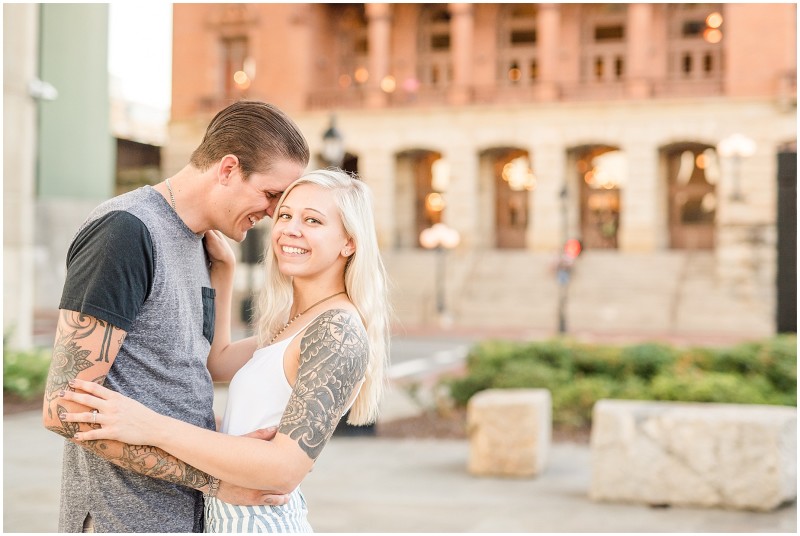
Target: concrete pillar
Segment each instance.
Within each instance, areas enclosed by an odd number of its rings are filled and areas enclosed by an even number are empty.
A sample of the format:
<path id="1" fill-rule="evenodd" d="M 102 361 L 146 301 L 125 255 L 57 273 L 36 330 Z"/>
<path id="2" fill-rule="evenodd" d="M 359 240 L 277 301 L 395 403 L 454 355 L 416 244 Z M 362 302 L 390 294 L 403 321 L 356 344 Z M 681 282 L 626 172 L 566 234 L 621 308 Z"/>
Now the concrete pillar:
<path id="1" fill-rule="evenodd" d="M 626 85 L 626 91 L 628 98 L 641 99 L 649 97 L 652 91 L 651 75 L 650 71 L 652 46 L 651 42 L 653 29 L 652 25 L 653 9 L 652 4 L 634 3 L 628 5 L 627 16 L 627 25 L 628 33 L 626 62 L 627 66 Z"/>
<path id="2" fill-rule="evenodd" d="M 397 246 L 395 239 L 396 230 L 395 205 L 395 197 L 396 169 L 394 157 L 390 150 L 373 146 L 359 154 L 359 175 L 371 188 L 374 198 L 373 208 L 374 212 L 378 241 L 380 248 L 386 248 Z"/>
<path id="3" fill-rule="evenodd" d="M 451 173 L 449 187 L 446 196 L 447 205 L 443 217 L 444 223 L 458 231 L 461 235 L 461 247 L 468 248 L 473 248 L 479 234 L 478 227 L 480 219 L 478 215 L 479 197 L 479 187 L 478 180 L 479 160 L 476 149 L 471 146 L 446 147 L 443 154 L 450 164 Z"/>
<path id="4" fill-rule="evenodd" d="M 540 79 L 537 85 L 537 99 L 545 101 L 552 101 L 558 98 L 559 89 L 558 85 L 560 38 L 561 9 L 560 5 L 552 3 L 540 4 L 537 20 L 537 30 L 539 37 L 537 48 L 537 58 L 540 75 Z"/>
<path id="5" fill-rule="evenodd" d="M 391 27 L 391 5 L 384 3 L 366 3 L 365 7 L 368 24 L 368 30 L 369 78 L 366 105 L 370 108 L 378 108 L 386 106 L 387 100 L 387 95 L 381 88 L 381 83 L 385 77 L 389 75 Z"/>
<path id="6" fill-rule="evenodd" d="M 621 187 L 620 198 L 620 227 L 618 233 L 619 251 L 653 252 L 657 250 L 661 233 L 659 223 L 664 215 L 658 180 L 658 148 L 647 142 L 629 144 L 623 148 L 627 164 L 627 175 Z"/>
<path id="7" fill-rule="evenodd" d="M 13 348 L 29 348 L 33 343 L 34 263 L 34 213 L 37 104 L 28 94 L 28 83 L 36 78 L 38 69 L 39 6 L 35 4 L 10 4 L 3 6 L 3 44 L 6 51 L 14 50 L 14 54 L 7 54 L 3 65 L 4 79 L 3 121 L 5 158 L 3 162 L 4 173 L 3 192 L 4 245 L 3 252 L 3 330 L 4 340 Z"/>
<path id="8" fill-rule="evenodd" d="M 473 46 L 474 28 L 473 5 L 465 3 L 454 3 L 449 5 L 449 10 L 451 14 L 451 51 L 453 63 L 453 83 L 448 95 L 449 105 L 461 105 L 466 104 L 471 100 L 472 80 L 472 60 L 474 55 Z"/>
<path id="9" fill-rule="evenodd" d="M 566 207 L 561 197 L 561 192 L 567 179 L 567 157 L 565 148 L 561 144 L 541 143 L 531 150 L 533 171 L 537 179 L 537 186 L 533 194 L 532 214 L 529 219 L 532 223 L 527 235 L 528 247 L 536 251 L 550 252 L 558 250 L 565 239 L 564 223 Z"/>

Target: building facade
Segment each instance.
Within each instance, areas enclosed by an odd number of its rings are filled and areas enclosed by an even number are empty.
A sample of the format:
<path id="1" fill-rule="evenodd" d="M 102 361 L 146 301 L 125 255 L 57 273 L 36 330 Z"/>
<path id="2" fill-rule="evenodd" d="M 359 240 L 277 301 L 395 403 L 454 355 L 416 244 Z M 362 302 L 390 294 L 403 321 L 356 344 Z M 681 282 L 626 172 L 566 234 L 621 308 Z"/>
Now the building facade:
<path id="1" fill-rule="evenodd" d="M 393 300 L 399 326 L 409 329 L 441 322 L 464 328 L 507 328 L 545 335 L 559 330 L 564 319 L 570 332 L 762 336 L 776 332 L 778 294 L 797 291 L 778 287 L 775 279 L 781 263 L 778 223 L 778 157 L 796 153 L 796 6 L 792 4 L 175 4 L 174 9 L 172 117 L 162 163 L 167 176 L 184 165 L 214 113 L 235 99 L 250 98 L 273 102 L 289 113 L 304 130 L 315 156 L 312 167 L 330 165 L 323 156 L 323 135 L 334 118 L 347 150 L 338 165 L 358 173 L 375 191 L 378 234 L 394 286 Z M 438 222 L 458 232 L 461 241 L 448 252 L 425 250 L 419 235 Z M 556 268 L 563 243 L 579 238 L 583 250 L 565 279 Z"/>

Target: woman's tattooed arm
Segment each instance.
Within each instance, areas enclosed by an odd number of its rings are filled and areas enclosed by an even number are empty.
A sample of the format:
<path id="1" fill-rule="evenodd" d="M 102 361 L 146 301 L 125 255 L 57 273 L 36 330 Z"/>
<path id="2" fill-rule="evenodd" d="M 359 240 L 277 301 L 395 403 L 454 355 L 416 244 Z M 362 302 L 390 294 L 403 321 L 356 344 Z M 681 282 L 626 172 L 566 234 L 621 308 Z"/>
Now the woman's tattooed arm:
<path id="1" fill-rule="evenodd" d="M 297 379 L 278 431 L 296 440 L 301 448 L 312 460 L 317 458 L 336 427 L 355 388 L 365 375 L 368 361 L 368 346 L 366 332 L 354 314 L 343 310 L 331 310 L 320 315 L 307 329 L 300 343 L 300 361 Z"/>

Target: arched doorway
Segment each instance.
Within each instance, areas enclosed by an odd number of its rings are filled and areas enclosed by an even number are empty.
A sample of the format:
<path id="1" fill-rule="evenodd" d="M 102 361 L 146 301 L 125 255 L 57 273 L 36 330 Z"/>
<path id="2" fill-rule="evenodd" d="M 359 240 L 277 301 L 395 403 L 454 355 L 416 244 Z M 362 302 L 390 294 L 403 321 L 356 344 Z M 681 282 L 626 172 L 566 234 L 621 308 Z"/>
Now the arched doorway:
<path id="1" fill-rule="evenodd" d="M 668 194 L 669 245 L 673 249 L 710 249 L 714 247 L 715 237 L 715 221 L 717 204 L 716 189 L 720 174 L 718 160 L 714 147 L 702 143 L 685 142 L 667 146 L 661 150 L 665 170 Z"/>
<path id="2" fill-rule="evenodd" d="M 422 231 L 441 221 L 445 206 L 445 192 L 448 186 L 449 174 L 448 164 L 439 152 L 425 149 L 413 149 L 397 154 L 397 178 L 395 194 L 396 212 L 398 216 L 396 246 L 401 247 L 420 247 L 419 236 Z"/>
<path id="3" fill-rule="evenodd" d="M 627 175 L 627 163 L 624 153 L 615 147 L 604 145 L 586 145 L 573 150 L 574 171 L 580 194 L 580 225 L 582 246 L 587 249 L 616 249 L 618 245 L 618 234 L 620 222 L 621 206 L 620 197 L 621 187 Z"/>
<path id="4" fill-rule="evenodd" d="M 484 179 L 484 184 L 491 183 L 494 200 L 492 208 L 494 213 L 494 247 L 504 249 L 525 248 L 529 217 L 529 202 L 530 192 L 535 189 L 535 178 L 532 171 L 528 150 L 510 147 L 486 149 L 481 155 L 482 167 L 490 176 Z"/>

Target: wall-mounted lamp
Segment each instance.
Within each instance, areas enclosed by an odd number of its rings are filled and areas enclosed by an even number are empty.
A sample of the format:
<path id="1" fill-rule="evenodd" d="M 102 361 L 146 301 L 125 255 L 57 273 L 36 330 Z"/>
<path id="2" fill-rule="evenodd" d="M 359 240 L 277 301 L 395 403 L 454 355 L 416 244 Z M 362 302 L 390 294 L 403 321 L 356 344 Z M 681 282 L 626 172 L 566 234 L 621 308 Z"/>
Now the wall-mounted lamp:
<path id="1" fill-rule="evenodd" d="M 331 114 L 330 125 L 323 135 L 323 142 L 321 154 L 322 157 L 328 165 L 336 167 L 341 167 L 343 163 L 345 155 L 344 141 L 343 137 L 335 125 L 335 116 Z"/>
<path id="2" fill-rule="evenodd" d="M 728 158 L 731 160 L 732 174 L 732 190 L 730 198 L 733 201 L 742 201 L 744 197 L 741 191 L 741 163 L 742 159 L 752 156 L 756 151 L 756 145 L 753 140 L 739 133 L 735 133 L 722 140 L 717 147 L 718 153 L 724 158 Z"/>

